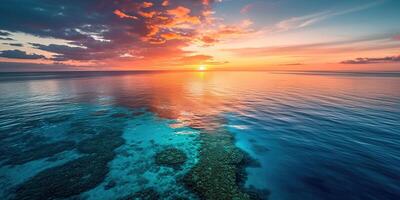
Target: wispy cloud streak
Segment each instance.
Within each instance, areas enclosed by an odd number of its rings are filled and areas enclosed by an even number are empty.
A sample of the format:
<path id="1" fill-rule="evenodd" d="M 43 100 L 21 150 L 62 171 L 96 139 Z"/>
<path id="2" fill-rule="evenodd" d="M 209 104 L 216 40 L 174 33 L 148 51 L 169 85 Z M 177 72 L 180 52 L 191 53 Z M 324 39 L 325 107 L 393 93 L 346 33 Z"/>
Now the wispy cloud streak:
<path id="1" fill-rule="evenodd" d="M 355 12 L 364 10 L 378 5 L 384 2 L 383 0 L 379 1 L 377 1 L 367 4 L 359 6 L 344 10 L 334 11 L 328 10 L 315 13 L 303 16 L 294 17 L 281 21 L 275 25 L 274 30 L 275 31 L 285 31 L 297 29 L 309 26 L 330 18 Z"/>
<path id="2" fill-rule="evenodd" d="M 398 56 L 390 56 L 375 58 L 367 58 L 369 57 L 363 58 L 358 58 L 351 60 L 342 61 L 341 63 L 344 64 L 367 64 L 384 63 L 395 63 L 400 62 L 400 55 Z"/>

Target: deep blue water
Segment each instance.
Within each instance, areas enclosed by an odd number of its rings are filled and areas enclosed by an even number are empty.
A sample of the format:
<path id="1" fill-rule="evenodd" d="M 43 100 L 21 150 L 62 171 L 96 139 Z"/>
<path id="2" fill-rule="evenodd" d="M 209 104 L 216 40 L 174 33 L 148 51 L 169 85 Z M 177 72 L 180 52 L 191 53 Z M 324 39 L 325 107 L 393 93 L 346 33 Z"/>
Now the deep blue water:
<path id="1" fill-rule="evenodd" d="M 150 187 L 159 193 L 161 199 L 174 199 L 178 197 L 197 199 L 196 195 L 179 181 L 198 160 L 199 136 L 201 130 L 216 126 L 223 127 L 236 137 L 235 144 L 259 162 L 259 166 L 247 167 L 246 186 L 270 190 L 269 199 L 377 199 L 400 199 L 400 75 L 396 73 L 294 73 L 238 72 L 120 73 L 67 73 L 52 73 L 0 74 L 0 199 L 37 199 L 32 193 L 31 189 L 38 193 L 49 186 L 46 178 L 38 178 L 45 173 L 64 172 L 59 167 L 78 160 L 83 166 L 81 171 L 85 171 L 86 162 L 92 160 L 97 167 L 88 169 L 87 177 L 83 175 L 69 183 L 64 184 L 62 178 L 57 179 L 65 189 L 66 199 L 118 199 Z M 177 147 L 187 154 L 187 162 L 178 170 L 155 164 L 154 155 L 161 150 L 169 147 Z M 82 153 L 80 145 L 86 140 L 95 141 L 100 140 L 96 145 L 96 153 Z M 73 195 L 68 187 L 80 181 L 89 182 L 78 186 L 83 191 Z M 114 149 L 108 150 L 112 142 L 122 138 L 124 142 Z M 104 142 L 100 141 L 102 136 L 112 137 Z M 120 134 L 108 136 L 109 132 Z M 91 155 L 95 159 L 84 159 Z M 217 117 L 224 120 L 213 121 Z"/>

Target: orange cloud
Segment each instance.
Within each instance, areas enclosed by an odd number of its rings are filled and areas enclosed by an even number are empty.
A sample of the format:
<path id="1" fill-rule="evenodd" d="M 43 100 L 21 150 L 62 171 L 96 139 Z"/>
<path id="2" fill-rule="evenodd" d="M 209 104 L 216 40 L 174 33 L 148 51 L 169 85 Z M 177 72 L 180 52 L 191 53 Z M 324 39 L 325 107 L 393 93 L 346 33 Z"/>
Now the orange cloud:
<path id="1" fill-rule="evenodd" d="M 169 40 L 181 40 L 188 41 L 195 40 L 198 34 L 202 29 L 199 29 L 198 25 L 200 25 L 202 19 L 206 19 L 206 17 L 194 16 L 191 15 L 191 9 L 181 6 L 175 8 L 162 11 L 155 11 L 147 12 L 139 11 L 138 14 L 142 17 L 149 19 L 145 21 L 148 32 L 143 38 L 142 36 L 142 41 L 148 42 L 152 44 L 163 44 Z"/>
<path id="2" fill-rule="evenodd" d="M 153 5 L 153 3 L 149 2 L 143 2 L 142 5 L 142 7 L 147 8 L 154 6 Z"/>
<path id="3" fill-rule="evenodd" d="M 200 23 L 200 19 L 196 16 L 190 16 L 191 10 L 188 8 L 181 6 L 178 7 L 167 11 L 168 14 L 173 16 L 175 17 L 171 24 L 172 25 L 182 24 L 183 23 L 198 24 Z"/>
<path id="4" fill-rule="evenodd" d="M 155 11 L 147 12 L 139 11 L 138 14 L 143 17 L 147 18 L 151 18 L 157 14 Z"/>
<path id="5" fill-rule="evenodd" d="M 113 13 L 119 17 L 122 18 L 137 19 L 139 19 L 135 16 L 128 15 L 121 11 L 117 9 L 116 11 L 115 9 Z"/>
<path id="6" fill-rule="evenodd" d="M 218 42 L 218 39 L 214 37 L 210 36 L 206 36 L 208 35 L 204 36 L 201 38 L 200 39 L 203 43 L 208 44 L 213 44 Z"/>
<path id="7" fill-rule="evenodd" d="M 168 6 L 169 4 L 169 0 L 165 0 L 162 2 L 162 6 Z"/>
<path id="8" fill-rule="evenodd" d="M 249 34 L 254 32 L 253 30 L 249 28 L 253 23 L 251 20 L 244 20 L 237 25 L 220 25 L 216 30 L 212 30 L 209 32 L 202 34 L 202 35 L 199 40 L 206 46 L 215 44 L 216 43 L 223 39 L 237 37 L 242 35 Z"/>
<path id="9" fill-rule="evenodd" d="M 173 33 L 172 32 L 168 33 L 160 34 L 162 35 L 160 36 L 166 40 L 182 39 L 187 39 L 188 37 L 177 33 Z"/>
<path id="10" fill-rule="evenodd" d="M 167 14 L 173 15 L 177 17 L 182 17 L 188 15 L 191 11 L 191 10 L 185 7 L 181 6 L 178 7 L 167 11 L 169 13 Z"/>
<path id="11" fill-rule="evenodd" d="M 209 5 L 210 4 L 210 0 L 202 0 L 202 4 L 205 5 Z"/>

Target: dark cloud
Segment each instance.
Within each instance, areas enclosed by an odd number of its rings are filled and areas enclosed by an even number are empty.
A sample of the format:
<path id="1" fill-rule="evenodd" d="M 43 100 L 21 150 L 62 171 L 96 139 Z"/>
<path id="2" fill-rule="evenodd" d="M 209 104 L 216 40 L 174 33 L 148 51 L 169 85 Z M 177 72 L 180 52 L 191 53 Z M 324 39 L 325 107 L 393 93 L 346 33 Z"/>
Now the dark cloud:
<path id="1" fill-rule="evenodd" d="M 196 35 L 197 30 L 194 26 L 205 21 L 205 11 L 210 9 L 209 4 L 214 1 L 194 0 L 182 0 L 168 1 L 168 5 L 161 0 L 149 0 L 145 1 L 129 0 L 82 0 L 26 0 L 22 1 L 8 0 L 3 0 L 0 5 L 0 18 L 13 20 L 0 20 L 0 26 L 3 30 L 11 32 L 22 32 L 41 37 L 49 37 L 71 41 L 70 46 L 53 44 L 47 45 L 33 43 L 32 47 L 57 54 L 51 60 L 58 61 L 74 60 L 79 61 L 96 61 L 109 59 L 116 60 L 122 55 L 135 50 L 136 55 L 130 59 L 147 58 L 148 52 L 163 52 L 166 57 L 180 52 L 180 56 L 186 52 L 178 50 L 189 43 L 190 39 Z"/>
<path id="2" fill-rule="evenodd" d="M 44 59 L 45 57 L 46 56 L 35 54 L 27 54 L 26 52 L 18 50 L 2 50 L 4 51 L 0 51 L 0 57 L 16 59 Z"/>
<path id="3" fill-rule="evenodd" d="M 104 55 L 105 53 L 101 51 L 97 52 L 93 51 L 86 52 L 87 50 L 86 48 L 78 47 L 74 47 L 63 45 L 49 44 L 51 45 L 45 45 L 34 43 L 30 43 L 33 47 L 42 50 L 52 52 L 57 54 L 53 56 L 52 60 L 57 61 L 75 60 L 82 61 L 91 60 L 95 59 L 96 60 L 100 60 L 106 58 L 110 55 Z"/>
<path id="4" fill-rule="evenodd" d="M 7 36 L 12 35 L 10 33 L 2 31 L 0 31 L 0 36 Z"/>
<path id="5" fill-rule="evenodd" d="M 2 44 L 12 46 L 21 47 L 24 45 L 20 43 L 2 43 Z"/>
<path id="6" fill-rule="evenodd" d="M 0 62 L 0 72 L 17 72 L 22 71 L 20 72 L 27 71 L 36 71 L 34 72 L 41 71 L 50 71 L 48 70 L 55 71 L 67 71 L 86 70 L 93 70 L 93 67 L 83 67 L 81 66 L 79 67 L 71 65 L 61 64 L 57 63 L 49 64 L 27 63 L 9 62 L 8 62 Z M 29 68 L 26 67 L 29 66 Z"/>
<path id="7" fill-rule="evenodd" d="M 351 60 L 342 61 L 341 63 L 344 64 L 364 64 L 381 63 L 389 63 L 400 62 L 400 56 L 386 56 L 388 57 L 372 58 L 358 58 Z"/>
<path id="8" fill-rule="evenodd" d="M 14 39 L 13 38 L 5 37 L 0 37 L 0 40 L 13 41 Z"/>

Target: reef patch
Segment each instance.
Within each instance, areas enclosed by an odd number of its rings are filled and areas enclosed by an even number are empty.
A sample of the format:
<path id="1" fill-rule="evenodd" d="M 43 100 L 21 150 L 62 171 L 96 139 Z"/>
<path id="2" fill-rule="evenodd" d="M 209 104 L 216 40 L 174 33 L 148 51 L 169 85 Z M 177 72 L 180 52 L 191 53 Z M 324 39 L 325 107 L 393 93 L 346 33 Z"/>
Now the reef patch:
<path id="1" fill-rule="evenodd" d="M 84 156 L 60 166 L 48 169 L 41 172 L 20 186 L 17 190 L 15 199 L 20 200 L 37 200 L 50 199 L 65 198 L 80 194 L 82 192 L 94 187 L 98 184 L 102 182 L 105 176 L 108 172 L 107 164 L 112 158 L 112 153 L 107 155 L 92 155 Z"/>
<path id="2" fill-rule="evenodd" d="M 159 165 L 168 166 L 176 169 L 186 162 L 187 158 L 186 154 L 183 151 L 176 148 L 167 148 L 157 153 L 155 157 L 155 161 L 157 165 Z"/>
<path id="3" fill-rule="evenodd" d="M 92 137 L 85 139 L 78 143 L 77 150 L 85 155 L 79 158 L 66 163 L 60 166 L 50 168 L 41 172 L 19 186 L 16 190 L 15 200 L 35 200 L 52 199 L 69 198 L 91 189 L 103 182 L 109 171 L 108 163 L 115 157 L 115 149 L 124 144 L 124 139 L 121 138 L 122 130 L 115 130 L 111 131 L 104 127 L 104 131 Z"/>
<path id="4" fill-rule="evenodd" d="M 200 136 L 200 141 L 201 143 L 199 155 L 199 162 L 186 175 L 183 180 L 186 186 L 195 192 L 202 199 L 221 199 L 226 200 L 230 199 L 243 200 L 258 199 L 253 195 L 248 194 L 243 187 L 243 184 L 246 174 L 244 169 L 251 160 L 247 154 L 234 145 L 234 138 L 232 134 L 222 128 L 214 131 L 204 131 Z"/>
<path id="5" fill-rule="evenodd" d="M 124 143 L 124 139 L 120 137 L 122 133 L 122 132 L 115 131 L 111 130 L 106 130 L 101 133 L 92 137 L 85 139 L 78 143 L 77 148 L 79 152 L 89 154 L 95 153 L 96 154 L 108 154 L 113 153 L 114 149 L 120 146 Z"/>

